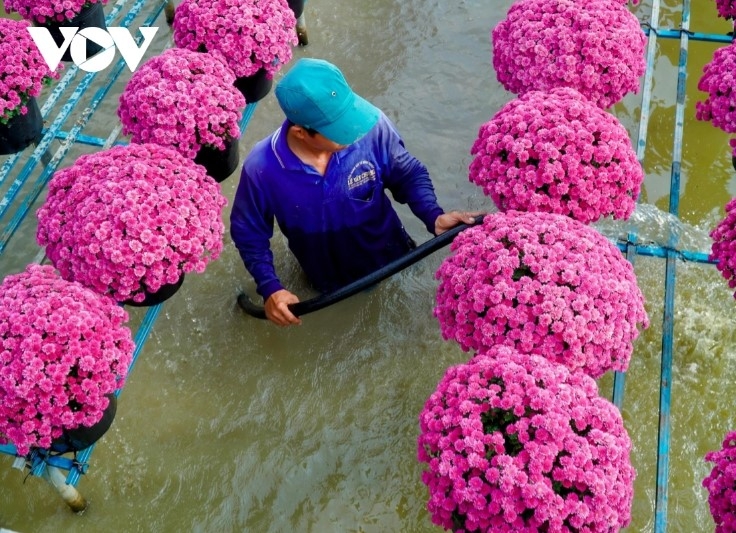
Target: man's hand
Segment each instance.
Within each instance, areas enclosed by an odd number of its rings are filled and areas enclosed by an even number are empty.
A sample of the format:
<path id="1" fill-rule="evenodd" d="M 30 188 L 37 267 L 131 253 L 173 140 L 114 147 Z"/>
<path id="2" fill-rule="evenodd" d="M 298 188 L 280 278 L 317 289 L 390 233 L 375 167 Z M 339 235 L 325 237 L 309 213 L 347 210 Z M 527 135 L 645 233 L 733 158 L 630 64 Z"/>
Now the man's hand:
<path id="1" fill-rule="evenodd" d="M 474 217 L 480 215 L 480 212 L 471 213 L 467 212 L 452 211 L 439 216 L 435 222 L 435 234 L 437 236 L 462 223 L 468 224 L 472 224 L 476 221 Z"/>
<path id="2" fill-rule="evenodd" d="M 271 294 L 265 303 L 265 312 L 268 319 L 272 322 L 280 326 L 299 325 L 303 322 L 288 309 L 288 305 L 294 303 L 299 303 L 298 297 L 285 289 L 281 289 Z"/>

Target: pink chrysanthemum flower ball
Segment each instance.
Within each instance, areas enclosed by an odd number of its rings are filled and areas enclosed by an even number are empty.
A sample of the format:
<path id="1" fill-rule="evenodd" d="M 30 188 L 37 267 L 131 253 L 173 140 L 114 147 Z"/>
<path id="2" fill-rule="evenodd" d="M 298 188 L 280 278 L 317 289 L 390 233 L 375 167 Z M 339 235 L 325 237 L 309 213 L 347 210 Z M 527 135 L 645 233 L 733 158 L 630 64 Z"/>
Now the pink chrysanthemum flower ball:
<path id="1" fill-rule="evenodd" d="M 263 68 L 268 79 L 292 59 L 292 47 L 297 45 L 296 19 L 286 0 L 183 0 L 176 10 L 172 27 L 174 43 L 179 47 L 201 52 L 218 52 L 224 57 L 237 77 L 246 77 L 254 75 Z"/>
<path id="2" fill-rule="evenodd" d="M 505 19 L 492 30 L 493 65 L 499 82 L 509 91 L 519 95 L 530 90 L 547 90 L 561 86 L 575 88 L 601 108 L 607 108 L 623 99 L 626 94 L 639 92 L 639 80 L 646 68 L 645 49 L 646 38 L 638 20 L 622 3 L 608 0 L 591 0 L 584 2 L 573 0 L 517 0 L 510 8 Z"/>
<path id="3" fill-rule="evenodd" d="M 715 0 L 716 8 L 719 16 L 726 19 L 732 19 L 736 18 L 736 1 L 732 0 Z"/>
<path id="4" fill-rule="evenodd" d="M 452 253 L 444 260 L 436 274 L 440 282 L 437 290 L 434 314 L 438 318 L 443 338 L 456 340 L 463 350 L 480 350 L 500 344 L 513 347 L 522 353 L 537 354 L 564 365 L 573 371 L 580 370 L 597 379 L 609 370 L 626 371 L 633 351 L 633 341 L 639 336 L 638 325 L 648 327 L 649 322 L 633 268 L 616 247 L 592 227 L 565 216 L 547 213 L 509 211 L 487 215 L 482 224 L 465 230 L 457 236 L 451 246 Z"/>
<path id="5" fill-rule="evenodd" d="M 711 62 L 703 66 L 703 74 L 698 83 L 698 89 L 708 94 L 705 101 L 696 102 L 696 116 L 697 120 L 709 121 L 715 126 L 728 133 L 736 133 L 736 43 L 731 45 L 719 48 L 714 53 Z"/>
<path id="6" fill-rule="evenodd" d="M 704 479 L 702 483 L 709 493 L 708 500 L 710 511 L 716 525 L 715 533 L 733 533 L 736 529 L 736 431 L 731 431 L 724 437 L 721 450 L 708 452 L 705 456 L 706 461 L 713 463 L 713 467 L 709 475 Z"/>
<path id="7" fill-rule="evenodd" d="M 220 150 L 225 150 L 227 141 L 241 137 L 239 122 L 246 104 L 245 98 L 234 85 L 235 75 L 219 55 L 195 52 L 180 48 L 171 48 L 148 60 L 132 75 L 119 99 L 118 115 L 123 126 L 123 133 L 131 135 L 132 143 L 154 143 L 175 148 L 186 157 L 193 159 L 204 145 Z"/>
<path id="8" fill-rule="evenodd" d="M 617 408 L 599 395 L 595 380 L 539 356 L 520 353 L 511 347 L 495 346 L 479 353 L 467 363 L 449 368 L 425 404 L 419 418 L 418 460 L 428 466 L 421 476 L 429 491 L 428 509 L 433 522 L 447 530 L 470 533 L 480 532 L 509 533 L 540 531 L 559 532 L 568 531 L 617 532 L 630 523 L 635 471 L 630 462 L 631 442 Z"/>
<path id="9" fill-rule="evenodd" d="M 26 455 L 32 447 L 49 448 L 53 440 L 61 436 L 64 429 L 74 429 L 82 425 L 90 427 L 100 420 L 109 403 L 108 395 L 123 386 L 134 351 L 130 330 L 123 325 L 129 316 L 113 299 L 99 294 L 78 283 L 62 280 L 51 266 L 29 265 L 23 273 L 7 276 L 0 285 L 0 442 L 12 442 L 20 455 Z"/>
<path id="10" fill-rule="evenodd" d="M 46 254 L 65 279 L 77 281 L 103 294 L 109 294 L 119 301 L 143 301 L 147 292 L 155 293 L 164 285 L 177 283 L 184 273 L 204 271 L 206 265 L 221 255 L 223 231 L 222 210 L 227 201 L 216 182 L 198 165 L 172 148 L 149 143 L 118 146 L 81 157 L 71 166 L 57 171 L 49 182 L 47 199 L 38 211 L 37 243 L 46 247 Z"/>
<path id="11" fill-rule="evenodd" d="M 736 197 L 725 206 L 725 216 L 710 233 L 712 240 L 711 252 L 709 256 L 710 259 L 717 261 L 716 266 L 721 273 L 723 277 L 728 282 L 728 286 L 731 290 L 736 288 Z M 734 298 L 736 298 L 736 292 L 734 292 Z"/>
<path id="12" fill-rule="evenodd" d="M 19 115 L 26 115 L 28 111 L 27 105 L 30 99 L 39 96 L 44 85 L 50 83 L 52 78 L 58 78 L 59 74 L 55 71 L 51 72 L 27 29 L 32 25 L 27 20 L 19 21 L 0 17 L 0 55 L 3 59 L 0 63 L 0 124 L 7 124 L 9 120 Z M 9 9 L 7 1 L 5 7 Z"/>
<path id="13" fill-rule="evenodd" d="M 585 223 L 594 222 L 604 216 L 612 216 L 617 219 L 627 219 L 634 210 L 644 176 L 627 131 L 616 117 L 594 105 L 577 91 L 570 88 L 556 88 L 549 91 L 530 91 L 503 106 L 489 122 L 482 125 L 471 150 L 474 158 L 469 167 L 469 181 L 482 187 L 485 194 L 491 198 L 500 210 L 544 211 L 566 215 Z"/>
<path id="14" fill-rule="evenodd" d="M 18 12 L 21 17 L 27 20 L 35 23 L 46 24 L 53 22 L 60 23 L 71 20 L 77 16 L 86 8 L 94 4 L 106 4 L 108 0 L 4 0 L 4 9 L 9 13 Z"/>

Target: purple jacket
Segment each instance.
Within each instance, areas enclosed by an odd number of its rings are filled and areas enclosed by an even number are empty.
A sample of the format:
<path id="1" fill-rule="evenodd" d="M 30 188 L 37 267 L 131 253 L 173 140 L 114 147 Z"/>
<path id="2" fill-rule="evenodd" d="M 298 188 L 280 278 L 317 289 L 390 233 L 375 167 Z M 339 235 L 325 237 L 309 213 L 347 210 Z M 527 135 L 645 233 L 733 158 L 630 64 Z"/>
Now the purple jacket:
<path id="1" fill-rule="evenodd" d="M 432 234 L 437 216 L 442 214 L 426 167 L 409 153 L 392 123 L 383 113 L 375 127 L 360 140 L 333 155 L 323 177 L 312 167 L 301 162 L 289 148 L 286 141 L 287 121 L 273 134 L 256 144 L 245 160 L 231 215 L 231 235 L 248 270 L 256 281 L 258 293 L 265 299 L 283 287 L 275 271 L 269 242 L 273 234 L 274 217 L 309 280 L 318 291 L 327 292 L 343 286 L 372 272 L 405 254 L 413 244 L 384 190 L 388 189 L 397 202 L 406 203 Z"/>

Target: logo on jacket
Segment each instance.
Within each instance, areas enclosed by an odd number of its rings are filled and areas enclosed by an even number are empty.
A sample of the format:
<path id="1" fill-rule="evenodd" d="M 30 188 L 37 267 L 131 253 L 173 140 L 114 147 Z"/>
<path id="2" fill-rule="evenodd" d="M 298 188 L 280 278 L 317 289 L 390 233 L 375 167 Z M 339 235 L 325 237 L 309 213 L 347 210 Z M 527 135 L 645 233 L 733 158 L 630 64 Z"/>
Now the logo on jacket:
<path id="1" fill-rule="evenodd" d="M 376 170 L 372 163 L 366 161 L 362 161 L 353 167 L 347 180 L 348 189 L 351 190 L 372 181 L 376 181 Z"/>

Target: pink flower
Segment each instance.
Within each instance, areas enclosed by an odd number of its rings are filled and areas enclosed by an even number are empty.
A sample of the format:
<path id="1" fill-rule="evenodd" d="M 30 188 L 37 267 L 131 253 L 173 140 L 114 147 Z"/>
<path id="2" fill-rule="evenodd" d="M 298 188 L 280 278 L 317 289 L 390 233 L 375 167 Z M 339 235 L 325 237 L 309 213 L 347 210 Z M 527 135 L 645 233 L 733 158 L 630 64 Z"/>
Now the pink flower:
<path id="1" fill-rule="evenodd" d="M 195 52 L 179 48 L 169 49 L 145 62 L 131 77 L 120 97 L 120 104 L 117 111 L 123 125 L 123 133 L 132 135 L 132 141 L 137 143 L 150 142 L 175 148 L 186 157 L 194 158 L 201 147 L 206 145 L 225 150 L 225 142 L 240 136 L 239 124 L 245 104 L 244 96 L 234 87 L 235 75 L 219 55 Z"/>
<path id="2" fill-rule="evenodd" d="M 714 53 L 711 62 L 703 66 L 703 74 L 698 83 L 698 89 L 709 95 L 704 102 L 696 102 L 696 118 L 700 120 L 709 121 L 715 126 L 728 133 L 736 133 L 736 114 L 733 110 L 733 101 L 736 96 L 736 79 L 733 74 L 736 67 L 736 45 L 731 45 L 719 48 Z"/>
<path id="3" fill-rule="evenodd" d="M 72 19 L 80 13 L 84 7 L 99 3 L 105 5 L 108 0 L 5 0 L 4 7 L 9 13 L 14 12 L 18 12 L 24 19 L 42 24 L 46 23 L 50 20 L 61 22 Z"/>
<path id="4" fill-rule="evenodd" d="M 235 1 L 229 0 L 184 0 L 176 9 L 172 30 L 176 46 L 196 51 L 222 54 L 237 77 L 252 76 L 261 69 L 265 69 L 269 78 L 292 58 L 292 47 L 298 44 L 295 28 L 296 19 L 286 0 L 263 0 Z"/>
<path id="5" fill-rule="evenodd" d="M 736 1 L 732 0 L 715 0 L 717 11 L 719 16 L 726 19 L 732 19 L 736 18 Z"/>
<path id="6" fill-rule="evenodd" d="M 527 355 L 507 346 L 494 346 L 479 352 L 467 363 L 449 368 L 435 390 L 427 400 L 419 417 L 418 460 L 427 465 L 421 480 L 429 489 L 428 509 L 435 524 L 454 531 L 563 531 L 561 524 L 567 521 L 577 531 L 617 531 L 630 523 L 635 471 L 630 462 L 631 443 L 620 414 L 614 405 L 599 396 L 595 380 L 580 373 L 571 373 L 563 366 L 536 355 Z"/>
<path id="7" fill-rule="evenodd" d="M 593 228 L 568 217 L 550 213 L 509 211 L 487 215 L 482 224 L 466 230 L 457 236 L 451 246 L 452 253 L 443 262 L 435 275 L 439 280 L 435 311 L 444 339 L 454 339 L 463 350 L 480 350 L 500 344 L 510 346 L 523 353 L 537 354 L 564 365 L 574 371 L 580 370 L 597 379 L 609 370 L 626 370 L 639 332 L 636 326 L 648 327 L 649 322 L 633 268 L 614 245 Z"/>
<path id="8" fill-rule="evenodd" d="M 702 483 L 709 493 L 708 500 L 710 511 L 716 525 L 715 533 L 732 533 L 736 528 L 736 432 L 732 431 L 725 436 L 720 450 L 706 453 L 705 460 L 714 464 L 712 470 Z"/>
<path id="9" fill-rule="evenodd" d="M 0 442 L 13 442 L 19 454 L 26 455 L 33 446 L 48 448 L 52 440 L 60 436 L 63 429 L 75 429 L 83 418 L 90 425 L 99 421 L 108 403 L 106 396 L 123 386 L 134 349 L 130 330 L 123 325 L 128 319 L 127 313 L 111 298 L 100 295 L 78 283 L 62 280 L 51 266 L 29 265 L 23 273 L 7 276 L 0 285 L 0 324 L 7 325 L 0 328 Z"/>
<path id="10" fill-rule="evenodd" d="M 18 21 L 0 17 L 0 123 L 5 124 L 14 117 L 28 113 L 26 105 L 31 98 L 40 95 L 43 85 L 50 83 L 52 78 L 58 78 L 58 74 L 50 70 L 27 29 L 31 24 L 26 21 Z M 9 9 L 10 2 L 6 1 L 5 7 Z"/>
<path id="11" fill-rule="evenodd" d="M 493 64 L 499 82 L 509 91 L 518 94 L 531 90 L 547 90 L 557 87 L 570 87 L 576 89 L 600 107 L 607 108 L 619 101 L 629 92 L 639 92 L 639 79 L 646 69 L 645 50 L 646 38 L 638 20 L 621 1 L 597 0 L 582 2 L 574 0 L 520 0 L 512 4 L 505 19 L 492 30 Z"/>
<path id="12" fill-rule="evenodd" d="M 585 223 L 595 222 L 604 215 L 626 220 L 634 210 L 644 174 L 626 130 L 614 116 L 592 104 L 576 90 L 569 88 L 557 88 L 546 91 L 530 91 L 503 106 L 489 122 L 482 125 L 471 150 L 474 158 L 469 167 L 469 180 L 482 187 L 485 194 L 491 198 L 500 210 L 542 211 L 563 214 Z"/>
<path id="13" fill-rule="evenodd" d="M 709 259 L 717 261 L 716 267 L 721 273 L 723 277 L 728 283 L 729 288 L 736 289 L 736 197 L 725 206 L 725 216 L 709 234 L 713 241 Z M 734 298 L 736 298 L 736 292 L 734 292 Z"/>
<path id="14" fill-rule="evenodd" d="M 226 200 L 216 182 L 206 174 L 205 169 L 171 148 L 152 144 L 132 144 L 116 147 L 81 157 L 70 167 L 57 171 L 49 182 L 49 194 L 38 212 L 37 242 L 46 248 L 46 253 L 63 278 L 79 282 L 103 294 L 109 294 L 119 301 L 129 300 L 142 301 L 146 290 L 156 292 L 162 285 L 175 282 L 185 272 L 202 271 L 206 263 L 220 256 L 224 227 L 221 217 Z M 164 217 L 180 219 L 180 226 L 157 223 L 155 219 Z"/>

